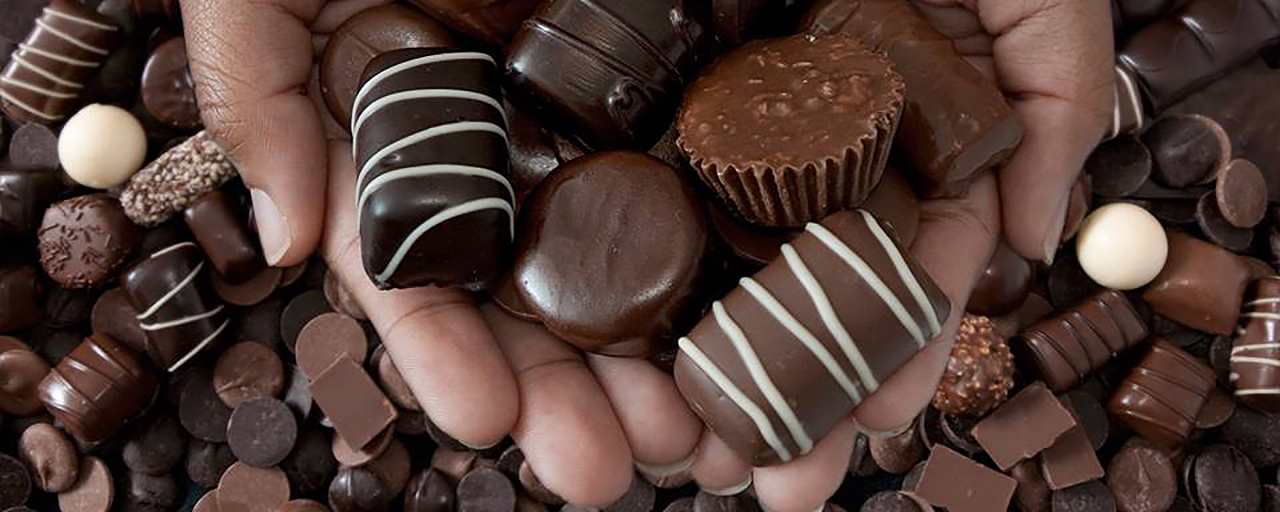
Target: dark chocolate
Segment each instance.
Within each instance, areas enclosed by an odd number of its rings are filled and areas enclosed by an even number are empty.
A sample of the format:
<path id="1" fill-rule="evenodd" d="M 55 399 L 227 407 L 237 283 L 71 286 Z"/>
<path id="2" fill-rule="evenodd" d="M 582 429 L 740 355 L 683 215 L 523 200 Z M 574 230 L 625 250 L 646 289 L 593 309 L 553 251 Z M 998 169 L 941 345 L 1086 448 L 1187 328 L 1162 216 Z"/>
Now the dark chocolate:
<path id="1" fill-rule="evenodd" d="M 1103 143 L 1092 152 L 1085 164 L 1085 170 L 1091 178 L 1094 193 L 1107 197 L 1125 197 L 1136 191 L 1152 176 L 1152 154 L 1139 138 L 1127 135 L 1123 135 Z"/>
<path id="2" fill-rule="evenodd" d="M 1 265 L 0 270 L 0 332 L 9 332 L 39 323 L 45 312 L 41 301 L 45 287 L 39 272 L 33 265 L 17 265 L 13 266 Z"/>
<path id="3" fill-rule="evenodd" d="M 219 188 L 206 194 L 185 209 L 184 218 L 191 233 L 218 274 L 229 284 L 243 284 L 259 274 L 265 266 L 265 261 L 259 249 L 257 239 L 250 231 L 245 213 L 246 209 L 227 192 Z"/>
<path id="4" fill-rule="evenodd" d="M 157 379 L 130 350 L 105 335 L 96 334 L 87 338 L 54 368 L 40 385 L 40 396 L 46 407 L 62 424 L 69 433 L 86 442 L 95 442 L 105 439 L 117 431 L 126 421 L 139 414 L 150 401 L 157 385 Z"/>
<path id="5" fill-rule="evenodd" d="M 1213 179 L 1218 170 L 1226 165 L 1231 156 L 1231 143 L 1223 127 L 1211 118 L 1197 115 L 1171 115 L 1163 117 L 1143 133 L 1140 140 L 1150 151 L 1154 171 L 1151 177 L 1159 184 L 1176 189 L 1181 189 Z"/>
<path id="6" fill-rule="evenodd" d="M 532 14 L 539 4 L 539 0 L 410 0 L 410 2 L 442 21 L 452 29 L 496 47 L 505 46 L 520 27 L 521 23 Z"/>
<path id="7" fill-rule="evenodd" d="M 0 352 L 0 412 L 20 416 L 33 415 L 41 410 L 41 399 L 38 393 L 38 388 L 41 382 L 49 373 L 49 365 L 36 353 L 26 349 L 19 349 Z"/>
<path id="8" fill-rule="evenodd" d="M 1012 312 L 1022 305 L 1031 291 L 1035 278 L 1034 269 L 1030 262 L 1015 252 L 1007 243 L 1000 241 L 986 267 L 980 276 L 970 296 L 966 309 L 973 314 L 992 317 L 1001 316 Z"/>
<path id="9" fill-rule="evenodd" d="M 76 197 L 53 204 L 45 213 L 40 228 L 37 233 L 41 264 L 48 275 L 63 287 L 76 289 L 96 287 L 115 277 L 116 273 L 132 253 L 140 238 L 140 229 L 127 219 L 116 199 L 104 195 L 95 194 Z"/>
<path id="10" fill-rule="evenodd" d="M 194 130 L 201 127 L 200 113 L 196 102 L 195 87 L 188 64 L 185 38 L 176 37 L 166 41 L 158 46 L 152 51 L 141 76 L 141 98 L 144 106 L 154 119 L 171 127 L 184 130 Z"/>
<path id="11" fill-rule="evenodd" d="M 58 196 L 64 187 L 55 170 L 42 168 L 10 168 L 0 168 L 0 236 L 28 235 L 39 226 L 45 210 Z"/>
<path id="12" fill-rule="evenodd" d="M 139 312 L 137 316 L 142 330 L 147 333 L 147 352 L 157 364 L 171 372 L 176 370 L 219 340 L 229 324 L 224 305 L 211 288 L 204 273 L 206 262 L 198 247 L 193 242 L 180 242 L 155 252 L 132 267 L 124 276 L 122 285 L 132 305 Z"/>
<path id="13" fill-rule="evenodd" d="M 1083 302 L 1052 317 L 1041 321 L 1026 330 L 1012 342 L 1012 346 L 1019 353 L 1021 361 L 1031 363 L 1039 376 L 1049 388 L 1057 392 L 1069 390 L 1113 358 L 1147 338 L 1148 328 L 1130 301 L 1120 292 L 1108 290 L 1088 298 Z"/>

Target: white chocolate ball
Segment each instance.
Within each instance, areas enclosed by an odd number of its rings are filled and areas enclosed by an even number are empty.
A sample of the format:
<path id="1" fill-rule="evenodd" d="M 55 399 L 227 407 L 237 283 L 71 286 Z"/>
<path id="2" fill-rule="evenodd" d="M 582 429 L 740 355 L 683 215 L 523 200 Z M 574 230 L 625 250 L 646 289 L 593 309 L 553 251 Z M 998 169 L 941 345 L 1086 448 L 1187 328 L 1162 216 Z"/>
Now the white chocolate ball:
<path id="1" fill-rule="evenodd" d="M 1097 209 L 1085 219 L 1077 235 L 1077 256 L 1080 265 L 1087 275 L 1103 287 L 1119 290 L 1131 290 L 1144 286 L 1153 280 L 1164 267 L 1168 253 L 1168 243 L 1165 230 L 1156 218 L 1146 210 L 1138 206 L 1126 203 L 1113 203 Z"/>
<path id="2" fill-rule="evenodd" d="M 121 185 L 140 169 L 145 159 L 147 144 L 145 132 L 140 122 L 129 112 L 116 106 L 93 104 L 81 109 L 65 123 L 58 140 L 58 154 L 61 165 L 68 175 L 79 184 L 96 189 L 105 189 Z"/>

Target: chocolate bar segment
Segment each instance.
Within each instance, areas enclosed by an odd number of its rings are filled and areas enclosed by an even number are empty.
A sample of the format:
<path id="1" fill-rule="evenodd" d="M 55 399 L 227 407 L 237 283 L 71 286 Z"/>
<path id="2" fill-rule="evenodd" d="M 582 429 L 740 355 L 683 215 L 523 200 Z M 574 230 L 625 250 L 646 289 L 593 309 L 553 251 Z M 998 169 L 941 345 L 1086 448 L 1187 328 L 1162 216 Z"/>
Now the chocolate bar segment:
<path id="1" fill-rule="evenodd" d="M 713 305 L 711 312 L 680 342 L 674 376 L 681 393 L 712 430 L 743 458 L 758 466 L 786 462 L 804 454 L 938 333 L 950 312 L 950 301 L 872 214 L 859 210 L 838 213 L 806 227 L 806 232 L 781 248 L 782 256 Z"/>
<path id="2" fill-rule="evenodd" d="M 1116 388 L 1107 407 L 1111 414 L 1146 439 L 1164 446 L 1174 448 L 1182 445 L 1195 427 L 1196 418 L 1216 384 L 1213 370 L 1204 363 L 1167 341 L 1159 338 L 1154 341 L 1148 353 Z"/>
<path id="3" fill-rule="evenodd" d="M 514 192 L 509 181 L 506 117 L 501 102 L 496 63 L 488 54 L 448 49 L 404 49 L 381 54 L 368 65 L 354 103 L 351 130 L 358 173 L 355 194 L 365 270 L 378 288 L 405 288 L 431 284 L 458 285 L 474 290 L 484 289 L 499 277 L 514 235 Z"/>
<path id="4" fill-rule="evenodd" d="M 73 435 L 86 442 L 95 442 L 111 436 L 128 420 L 138 415 L 151 402 L 158 380 L 131 351 L 116 341 L 104 335 L 94 334 L 82 342 L 51 371 L 40 385 L 39 392 L 47 410 Z"/>
<path id="5" fill-rule="evenodd" d="M 1042 383 L 1036 382 L 1023 389 L 988 416 L 976 424 L 972 430 L 972 435 L 1000 469 L 1006 471 L 1020 461 L 1034 456 L 1054 445 L 1060 436 L 1078 425 L 1074 416 Z"/>
<path id="6" fill-rule="evenodd" d="M 1256 409 L 1270 413 L 1280 412 L 1280 277 L 1273 276 L 1254 281 L 1252 300 L 1245 303 L 1241 318 L 1241 327 L 1237 330 L 1230 356 L 1231 375 L 1235 385 L 1235 396 L 1237 400 Z"/>
<path id="7" fill-rule="evenodd" d="M 1149 329 L 1130 301 L 1120 292 L 1106 289 L 1071 308 L 1035 324 L 1013 340 L 1012 347 L 1019 352 L 1019 360 L 1031 362 L 1040 377 L 1051 390 L 1058 392 L 1069 390 L 1113 358 L 1146 338 Z"/>
<path id="8" fill-rule="evenodd" d="M 209 284 L 204 256 L 193 242 L 180 242 L 157 251 L 131 268 L 122 279 L 122 284 L 131 305 L 139 312 L 137 319 L 147 338 L 147 352 L 157 364 L 171 372 L 176 370 L 210 345 L 216 342 L 229 324 L 224 305 Z"/>
<path id="9" fill-rule="evenodd" d="M 915 490 L 917 495 L 936 507 L 943 507 L 952 512 L 993 512 L 1006 510 L 1018 484 L 1014 479 L 971 460 L 938 443 L 933 449 Z"/>

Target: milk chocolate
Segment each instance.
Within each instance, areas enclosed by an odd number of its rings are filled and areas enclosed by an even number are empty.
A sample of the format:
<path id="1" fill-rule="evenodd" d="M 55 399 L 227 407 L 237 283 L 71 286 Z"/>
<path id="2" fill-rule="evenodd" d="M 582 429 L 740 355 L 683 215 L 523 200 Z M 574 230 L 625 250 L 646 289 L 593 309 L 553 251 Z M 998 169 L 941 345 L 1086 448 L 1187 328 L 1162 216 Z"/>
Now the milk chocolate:
<path id="1" fill-rule="evenodd" d="M 871 214 L 861 210 L 838 213 L 807 227 L 806 232 L 782 247 L 782 256 L 713 305 L 712 312 L 682 340 L 675 366 L 675 378 L 681 393 L 708 426 L 738 454 L 755 465 L 777 464 L 804 454 L 939 332 L 952 307 L 929 276 Z"/>
<path id="2" fill-rule="evenodd" d="M 1105 472 L 1097 456 L 1095 445 L 1091 440 L 1087 427 L 1084 423 L 1080 411 L 1076 410 L 1067 395 L 1059 398 L 1076 420 L 1077 425 L 1061 435 L 1055 443 L 1040 453 L 1040 466 L 1047 485 L 1051 490 L 1059 490 L 1103 477 Z M 1102 414 L 1101 409 L 1097 402 L 1090 397 L 1090 402 Z"/>
<path id="3" fill-rule="evenodd" d="M 78 289 L 96 287 L 115 277 L 118 271 L 133 251 L 141 236 L 140 230 L 127 218 L 116 200 L 105 195 L 93 194 L 73 198 L 56 203 L 46 210 L 37 234 L 41 265 L 51 278 L 65 288 Z"/>
<path id="4" fill-rule="evenodd" d="M 130 419 L 141 413 L 144 407 L 150 403 L 158 382 L 156 376 L 128 349 L 114 340 L 101 334 L 96 334 L 87 338 L 57 365 L 39 386 L 40 396 L 47 410 L 57 418 L 68 432 L 85 442 L 96 442 L 111 436 Z"/>
<path id="5" fill-rule="evenodd" d="M 313 379 L 309 388 L 317 404 L 333 424 L 338 434 L 352 447 L 363 447 L 382 433 L 398 417 L 396 408 L 362 367 L 344 354 L 327 369 Z"/>
<path id="6" fill-rule="evenodd" d="M 907 84 L 904 111 L 896 139 L 897 146 L 922 176 L 928 192 L 950 194 L 964 190 L 969 180 L 980 171 L 1003 163 L 1021 141 L 1023 131 L 1019 118 L 1005 101 L 1003 94 L 974 67 L 957 54 L 952 40 L 942 35 L 910 2 L 903 0 L 822 0 L 817 3 L 801 23 L 802 30 L 812 34 L 843 33 L 858 37 L 868 46 L 886 53 Z"/>
<path id="7" fill-rule="evenodd" d="M 1216 384 L 1214 372 L 1206 364 L 1161 338 L 1156 338 L 1145 356 L 1116 388 L 1110 400 L 1108 408 L 1112 415 L 1146 439 L 1163 446 L 1174 448 L 1186 442 L 1195 425 L 1196 418 Z"/>
<path id="8" fill-rule="evenodd" d="M 147 337 L 147 350 L 153 361 L 170 372 L 175 371 L 218 340 L 229 324 L 224 305 L 210 285 L 204 272 L 206 262 L 198 247 L 193 242 L 180 242 L 155 252 L 131 268 L 123 278 L 123 287 L 131 304 L 139 313 L 137 317 Z"/>
<path id="9" fill-rule="evenodd" d="M 972 435 L 1001 470 L 1006 470 L 1022 460 L 1037 455 L 1042 451 L 1054 445 L 1060 436 L 1078 425 L 1074 417 L 1043 383 L 1036 382 L 1019 391 L 1004 404 L 974 426 Z"/>
<path id="10" fill-rule="evenodd" d="M 378 288 L 405 288 L 431 284 L 458 285 L 474 290 L 485 289 L 500 276 L 514 232 L 514 191 L 509 181 L 506 123 L 494 59 L 483 53 L 446 49 L 406 49 L 385 53 L 374 59 L 365 70 L 352 114 L 353 154 L 359 171 L 355 193 L 365 271 Z"/>
<path id="11" fill-rule="evenodd" d="M 508 48 L 506 71 L 515 97 L 596 149 L 647 149 L 664 133 L 673 118 L 685 84 L 692 81 L 699 52 L 705 44 L 704 29 L 685 7 L 685 2 L 674 0 L 551 0 L 543 3 L 535 14 L 525 22 Z"/>
<path id="12" fill-rule="evenodd" d="M 250 231 L 245 216 L 247 208 L 222 189 L 207 193 L 185 209 L 184 218 L 190 231 L 217 273 L 230 284 L 242 284 L 258 274 L 266 266 L 256 238 Z"/>
<path id="13" fill-rule="evenodd" d="M 1153 311 L 1185 326 L 1206 332 L 1225 336 L 1233 333 L 1240 313 L 1244 292 L 1251 274 L 1250 267 L 1239 257 L 1225 249 L 1182 233 L 1168 232 L 1169 249 L 1167 261 L 1162 271 L 1147 288 L 1143 296 Z"/>
<path id="14" fill-rule="evenodd" d="M 916 494 L 934 506 L 944 507 L 951 512 L 999 512 L 1006 511 L 1018 482 L 1007 476 L 971 460 L 941 445 L 936 445 L 926 463 L 923 474 L 915 489 Z"/>
<path id="15" fill-rule="evenodd" d="M 1241 327 L 1237 329 L 1230 355 L 1231 377 L 1235 385 L 1235 396 L 1237 400 L 1256 409 L 1270 413 L 1280 412 L 1280 278 L 1274 276 L 1256 280 L 1251 287 L 1250 301 L 1245 303 L 1241 318 Z"/>
<path id="16" fill-rule="evenodd" d="M 1033 325 L 1013 340 L 1012 345 L 1021 360 L 1029 363 L 1049 388 L 1056 392 L 1069 390 L 1120 353 L 1132 347 L 1147 337 L 1148 328 L 1130 301 L 1120 292 L 1108 290 L 1094 295 L 1077 305 Z"/>

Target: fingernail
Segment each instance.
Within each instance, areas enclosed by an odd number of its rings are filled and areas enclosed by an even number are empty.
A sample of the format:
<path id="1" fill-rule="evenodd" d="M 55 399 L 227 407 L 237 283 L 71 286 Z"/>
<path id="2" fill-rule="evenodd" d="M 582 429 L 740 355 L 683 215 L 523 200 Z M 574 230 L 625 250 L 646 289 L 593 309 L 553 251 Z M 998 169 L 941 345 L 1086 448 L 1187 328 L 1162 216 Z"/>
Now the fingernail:
<path id="1" fill-rule="evenodd" d="M 670 464 L 660 465 L 653 465 L 647 464 L 637 461 L 634 463 L 638 471 L 648 476 L 659 478 L 674 475 L 689 470 L 694 462 L 694 454 L 691 453 L 689 456 L 682 460 Z"/>
<path id="2" fill-rule="evenodd" d="M 273 267 L 281 260 L 291 247 L 293 235 L 287 221 L 276 204 L 266 192 L 255 188 L 250 190 L 256 224 L 267 264 Z"/>
<path id="3" fill-rule="evenodd" d="M 1043 248 L 1045 256 L 1043 261 L 1048 265 L 1052 265 L 1057 252 L 1061 244 L 1061 240 L 1065 227 L 1065 223 L 1070 203 L 1070 195 L 1060 205 L 1051 219 L 1049 226 L 1049 232 L 1044 242 Z"/>
<path id="4" fill-rule="evenodd" d="M 752 477 L 749 473 L 746 480 L 736 485 L 720 489 L 702 489 L 706 493 L 718 496 L 731 496 L 739 494 L 746 490 L 754 482 Z"/>
<path id="5" fill-rule="evenodd" d="M 474 444 L 459 440 L 460 445 L 461 444 L 474 451 L 482 451 L 490 449 L 496 446 L 500 441 L 493 442 L 486 445 Z"/>
<path id="6" fill-rule="evenodd" d="M 873 438 L 884 439 L 896 437 L 907 431 L 914 426 L 914 422 L 889 430 L 876 430 L 867 428 L 859 424 L 857 427 L 858 431 L 869 437 Z"/>

